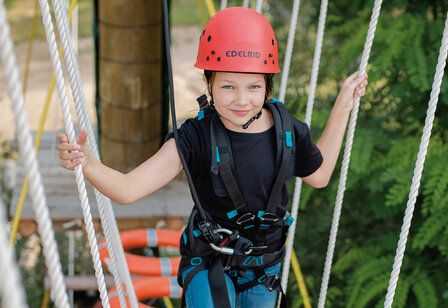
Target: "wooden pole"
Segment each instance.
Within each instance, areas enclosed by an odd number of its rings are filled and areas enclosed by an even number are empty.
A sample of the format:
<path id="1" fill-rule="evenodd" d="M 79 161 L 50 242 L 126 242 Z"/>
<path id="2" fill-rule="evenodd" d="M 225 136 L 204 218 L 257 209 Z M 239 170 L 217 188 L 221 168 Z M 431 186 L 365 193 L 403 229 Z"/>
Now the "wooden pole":
<path id="1" fill-rule="evenodd" d="M 100 139 L 102 159 L 105 164 L 123 172 L 132 170 L 156 152 L 160 148 L 162 137 L 162 106 L 163 102 L 162 89 L 163 68 L 162 37 L 162 0 L 99 0 L 99 53 L 98 57 L 99 71 L 99 89 Z"/>

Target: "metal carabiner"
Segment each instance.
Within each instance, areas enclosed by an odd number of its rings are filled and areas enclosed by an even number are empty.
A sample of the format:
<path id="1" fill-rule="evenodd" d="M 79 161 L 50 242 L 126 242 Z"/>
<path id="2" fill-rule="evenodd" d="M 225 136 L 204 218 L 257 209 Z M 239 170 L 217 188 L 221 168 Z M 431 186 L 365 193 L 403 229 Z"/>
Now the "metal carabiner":
<path id="1" fill-rule="evenodd" d="M 236 220 L 236 223 L 239 225 L 244 225 L 248 223 L 249 222 L 253 222 L 255 219 L 255 215 L 251 213 L 246 213 L 242 215 Z"/>
<path id="2" fill-rule="evenodd" d="M 220 247 L 210 242 L 210 245 L 214 250 L 219 252 L 223 254 L 229 255 L 233 255 L 234 253 L 234 249 L 232 248 L 224 247 Z M 233 234 L 234 233 L 230 230 L 225 228 L 219 228 L 213 231 L 216 233 L 225 234 L 229 235 L 229 236 Z"/>

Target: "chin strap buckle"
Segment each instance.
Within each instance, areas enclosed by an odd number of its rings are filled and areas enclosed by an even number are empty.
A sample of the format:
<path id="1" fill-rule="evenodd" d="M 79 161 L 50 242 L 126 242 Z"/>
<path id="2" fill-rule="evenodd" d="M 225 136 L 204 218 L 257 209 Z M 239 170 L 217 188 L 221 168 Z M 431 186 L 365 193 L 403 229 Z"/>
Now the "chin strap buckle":
<path id="1" fill-rule="evenodd" d="M 249 120 L 249 121 L 242 126 L 243 129 L 247 129 L 251 123 L 257 119 L 259 119 L 261 117 L 262 113 L 262 108 L 257 114 L 250 119 Z"/>

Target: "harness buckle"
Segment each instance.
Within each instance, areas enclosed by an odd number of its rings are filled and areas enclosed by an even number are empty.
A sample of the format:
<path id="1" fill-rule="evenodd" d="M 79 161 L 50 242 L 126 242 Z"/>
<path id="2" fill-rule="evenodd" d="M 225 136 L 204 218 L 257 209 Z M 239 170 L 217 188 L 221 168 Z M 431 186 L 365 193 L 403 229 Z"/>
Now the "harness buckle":
<path id="1" fill-rule="evenodd" d="M 262 215 L 263 216 L 259 216 L 259 228 L 262 229 L 268 229 L 272 224 L 276 223 L 279 219 L 275 214 L 269 212 L 267 212 Z"/>
<path id="2" fill-rule="evenodd" d="M 236 220 L 236 223 L 241 226 L 242 225 L 247 225 L 249 223 L 254 221 L 255 219 L 255 215 L 251 213 L 246 213 L 242 215 Z"/>
<path id="3" fill-rule="evenodd" d="M 223 241 L 224 239 L 223 235 L 219 234 L 221 233 L 216 230 L 220 230 L 220 226 L 209 221 L 202 221 L 198 223 L 198 226 L 201 231 L 203 235 L 209 243 L 219 243 Z"/>
<path id="4" fill-rule="evenodd" d="M 250 249 L 254 251 L 261 251 L 266 249 L 270 246 L 265 245 L 262 245 L 258 246 L 251 246 L 247 248 Z"/>
<path id="5" fill-rule="evenodd" d="M 269 291 L 272 291 L 276 289 L 280 286 L 280 276 L 278 275 L 270 275 L 264 282 L 265 285 Z"/>

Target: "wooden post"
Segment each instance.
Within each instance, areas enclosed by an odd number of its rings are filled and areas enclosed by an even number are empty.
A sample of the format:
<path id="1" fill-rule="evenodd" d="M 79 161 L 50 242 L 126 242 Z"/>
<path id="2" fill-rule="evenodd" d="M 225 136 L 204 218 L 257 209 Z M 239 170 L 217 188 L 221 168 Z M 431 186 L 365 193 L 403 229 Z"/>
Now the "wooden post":
<path id="1" fill-rule="evenodd" d="M 99 0 L 99 53 L 98 57 L 99 71 L 99 90 L 100 138 L 102 159 L 105 164 L 123 172 L 130 171 L 155 153 L 160 148 L 162 129 L 162 113 L 163 95 L 162 85 L 163 71 L 162 34 L 163 29 L 162 0 Z"/>

